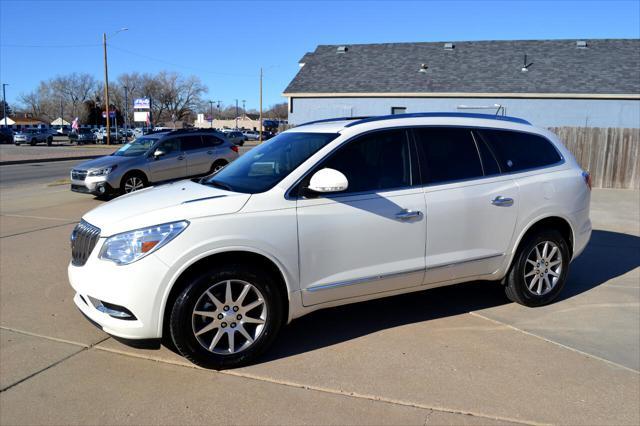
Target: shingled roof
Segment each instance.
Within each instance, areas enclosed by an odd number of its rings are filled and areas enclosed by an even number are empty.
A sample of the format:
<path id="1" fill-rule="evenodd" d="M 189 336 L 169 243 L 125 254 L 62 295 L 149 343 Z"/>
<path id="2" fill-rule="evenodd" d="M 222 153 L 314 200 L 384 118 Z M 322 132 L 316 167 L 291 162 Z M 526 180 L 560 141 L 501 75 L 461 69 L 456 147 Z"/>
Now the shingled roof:
<path id="1" fill-rule="evenodd" d="M 303 65 L 283 94 L 324 94 L 445 93 L 509 93 L 623 95 L 640 95 L 640 39 L 600 39 L 586 40 L 586 47 L 581 47 L 578 40 L 479 41 L 452 42 L 453 48 L 445 49 L 445 42 L 367 44 L 345 45 L 347 51 L 339 53 L 339 45 L 319 45 L 314 52 L 306 53 L 300 61 Z M 419 73 L 422 64 L 426 64 L 427 69 Z M 527 72 L 521 71 L 526 64 Z"/>

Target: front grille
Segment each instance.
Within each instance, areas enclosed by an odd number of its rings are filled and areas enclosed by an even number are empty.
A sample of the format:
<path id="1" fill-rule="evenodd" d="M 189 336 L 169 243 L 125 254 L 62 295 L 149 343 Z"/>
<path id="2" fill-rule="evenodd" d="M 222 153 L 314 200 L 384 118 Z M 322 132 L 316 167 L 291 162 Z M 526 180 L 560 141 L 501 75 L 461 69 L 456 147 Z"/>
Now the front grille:
<path id="1" fill-rule="evenodd" d="M 73 169 L 71 172 L 71 179 L 74 180 L 80 180 L 84 181 L 86 177 L 87 173 L 87 171 L 85 170 L 79 170 Z"/>
<path id="2" fill-rule="evenodd" d="M 78 223 L 72 232 L 71 237 L 72 265 L 77 266 L 83 266 L 86 262 L 89 256 L 95 247 L 99 238 L 100 233 L 100 229 L 83 220 L 79 223 Z"/>

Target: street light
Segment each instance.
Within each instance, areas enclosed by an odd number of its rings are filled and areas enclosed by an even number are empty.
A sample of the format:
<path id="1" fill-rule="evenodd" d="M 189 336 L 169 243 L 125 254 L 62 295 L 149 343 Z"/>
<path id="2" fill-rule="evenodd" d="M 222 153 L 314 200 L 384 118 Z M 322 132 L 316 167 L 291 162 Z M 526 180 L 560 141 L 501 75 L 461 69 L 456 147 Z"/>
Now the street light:
<path id="1" fill-rule="evenodd" d="M 243 108 L 243 114 L 246 119 L 246 108 L 245 106 L 246 100 L 242 100 Z"/>
<path id="2" fill-rule="evenodd" d="M 106 135 L 107 139 L 106 144 L 110 146 L 110 110 L 109 99 L 108 76 L 107 48 L 107 37 L 106 33 L 103 33 L 103 42 L 104 60 L 105 82 L 105 99 L 106 121 L 106 128 L 107 132 Z M 109 37 L 113 37 L 119 33 L 128 30 L 128 28 L 122 28 L 109 36 Z"/>
<path id="3" fill-rule="evenodd" d="M 238 127 L 238 99 L 235 99 L 235 128 L 237 131 Z"/>
<path id="4" fill-rule="evenodd" d="M 6 83 L 2 83 L 3 99 L 3 107 L 4 125 L 5 129 L 7 126 L 7 120 L 6 105 L 7 107 L 6 100 L 5 87 L 9 85 Z"/>

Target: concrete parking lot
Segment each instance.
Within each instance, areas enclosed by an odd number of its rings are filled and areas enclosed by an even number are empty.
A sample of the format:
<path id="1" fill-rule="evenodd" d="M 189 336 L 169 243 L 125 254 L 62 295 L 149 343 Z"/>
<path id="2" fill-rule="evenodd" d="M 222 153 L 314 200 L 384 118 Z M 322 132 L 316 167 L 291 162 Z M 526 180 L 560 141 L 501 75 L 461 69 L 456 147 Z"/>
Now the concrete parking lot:
<path id="1" fill-rule="evenodd" d="M 124 345 L 89 324 L 73 305 L 65 270 L 70 257 L 68 238 L 74 225 L 86 211 L 102 203 L 89 196 L 71 193 L 66 186 L 48 186 L 53 174 L 46 173 L 37 180 L 0 188 L 0 424 L 195 424 L 208 423 L 247 424 L 640 424 L 640 191 L 594 190 L 592 203 L 593 237 L 585 253 L 572 264 L 569 281 L 559 302 L 535 310 L 507 302 L 498 284 L 471 283 L 316 312 L 287 326 L 271 351 L 256 365 L 220 373 L 196 368 L 167 348 L 137 349 Z"/>

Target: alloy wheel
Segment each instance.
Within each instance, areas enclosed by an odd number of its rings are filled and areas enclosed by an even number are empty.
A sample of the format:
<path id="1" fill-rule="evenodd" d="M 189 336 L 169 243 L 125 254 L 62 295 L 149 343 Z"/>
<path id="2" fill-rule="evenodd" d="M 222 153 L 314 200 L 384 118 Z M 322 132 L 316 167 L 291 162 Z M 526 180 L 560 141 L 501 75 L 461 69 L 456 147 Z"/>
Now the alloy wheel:
<path id="1" fill-rule="evenodd" d="M 524 278 L 526 286 L 531 293 L 537 296 L 542 296 L 547 294 L 556 287 L 560 279 L 563 265 L 561 250 L 553 241 L 542 241 L 532 249 L 527 257 L 524 270 Z"/>
<path id="2" fill-rule="evenodd" d="M 200 297 L 194 307 L 192 315 L 192 329 L 195 337 L 202 347 L 213 353 L 221 355 L 229 355 L 238 353 L 247 349 L 261 336 L 266 324 L 268 312 L 264 297 L 258 288 L 249 282 L 238 280 L 225 280 L 217 283 L 207 289 Z"/>
<path id="3" fill-rule="evenodd" d="M 141 189 L 144 188 L 144 181 L 140 178 L 136 176 L 131 176 L 133 177 L 130 177 L 125 181 L 124 190 L 125 193 L 130 193 Z"/>

